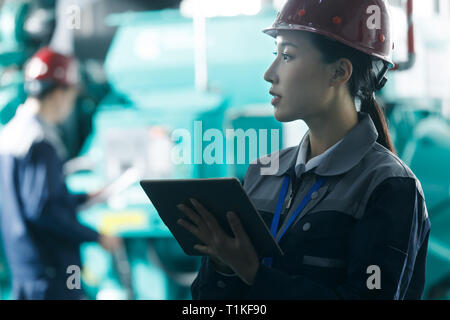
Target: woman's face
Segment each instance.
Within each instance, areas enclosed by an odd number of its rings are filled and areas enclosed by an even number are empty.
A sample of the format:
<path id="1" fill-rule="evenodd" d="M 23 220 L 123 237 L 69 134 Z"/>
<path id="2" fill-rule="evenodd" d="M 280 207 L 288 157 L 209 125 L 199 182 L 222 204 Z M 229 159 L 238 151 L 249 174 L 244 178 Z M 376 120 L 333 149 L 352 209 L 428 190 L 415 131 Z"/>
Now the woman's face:
<path id="1" fill-rule="evenodd" d="M 322 62 L 320 52 L 313 44 L 305 32 L 285 30 L 280 32 L 276 39 L 277 50 L 275 60 L 264 75 L 264 79 L 273 84 L 270 91 L 274 98 L 272 102 L 275 108 L 275 117 L 278 121 L 285 122 L 301 119 L 305 120 L 312 116 L 325 112 L 330 100 L 330 74 L 331 70 L 328 65 Z"/>

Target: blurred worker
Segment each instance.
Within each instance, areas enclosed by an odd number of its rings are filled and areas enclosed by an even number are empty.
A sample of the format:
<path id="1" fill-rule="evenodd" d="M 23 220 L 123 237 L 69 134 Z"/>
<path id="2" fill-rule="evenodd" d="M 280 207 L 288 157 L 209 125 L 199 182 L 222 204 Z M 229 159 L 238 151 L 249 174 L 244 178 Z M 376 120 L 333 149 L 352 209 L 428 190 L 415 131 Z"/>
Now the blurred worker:
<path id="1" fill-rule="evenodd" d="M 94 196 L 85 194 L 73 195 L 68 192 L 63 174 L 63 162 L 66 158 L 65 148 L 56 131 L 56 125 L 62 123 L 71 114 L 78 91 L 78 71 L 75 59 L 57 53 L 46 47 L 38 51 L 25 67 L 25 84 L 28 98 L 2 132 L 0 138 L 0 178 L 2 194 L 2 209 L 1 226 L 5 250 L 12 276 L 13 297 L 17 299 L 81 299 L 83 295 L 81 289 L 69 289 L 67 283 L 69 266 L 81 266 L 79 247 L 81 243 L 98 241 L 106 250 L 112 251 L 120 245 L 120 239 L 99 234 L 95 231 L 80 224 L 76 218 L 76 207 Z"/>
<path id="2" fill-rule="evenodd" d="M 199 239 L 198 251 L 206 255 L 199 273 L 191 288 L 194 299 L 420 299 L 424 290 L 426 257 L 430 226 L 423 192 L 419 181 L 408 167 L 395 155 L 383 113 L 375 99 L 375 92 L 386 84 L 385 74 L 392 66 L 392 40 L 388 2 L 383 0 L 289 0 L 278 15 L 273 26 L 263 31 L 276 39 L 277 47 L 275 59 L 263 77 L 270 84 L 275 117 L 280 123 L 303 119 L 310 129 L 298 146 L 284 149 L 261 161 L 250 164 L 244 179 L 244 188 L 271 228 L 272 234 L 284 252 L 284 256 L 259 258 L 236 213 L 227 215 L 234 236 L 230 237 L 201 204 L 194 201 L 196 212 L 186 207 L 179 207 L 190 219 L 178 221 Z M 279 169 L 271 174 L 262 173 L 263 164 L 274 157 L 279 159 Z"/>

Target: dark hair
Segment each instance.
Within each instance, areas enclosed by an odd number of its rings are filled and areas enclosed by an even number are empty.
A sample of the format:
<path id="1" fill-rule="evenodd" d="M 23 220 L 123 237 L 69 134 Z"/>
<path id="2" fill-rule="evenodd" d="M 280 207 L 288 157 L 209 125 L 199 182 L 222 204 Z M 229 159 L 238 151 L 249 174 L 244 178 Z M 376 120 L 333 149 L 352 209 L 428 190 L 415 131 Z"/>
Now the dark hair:
<path id="1" fill-rule="evenodd" d="M 29 81 L 25 82 L 25 92 L 26 92 L 28 96 L 38 98 L 36 99 L 43 100 L 48 96 L 54 91 L 59 88 L 63 89 L 65 90 L 69 88 L 69 86 L 64 84 L 56 84 L 55 82 L 51 81 L 33 80 L 35 81 Z"/>
<path id="2" fill-rule="evenodd" d="M 331 63 L 336 61 L 341 58 L 346 58 L 350 60 L 353 66 L 353 72 L 349 82 L 349 88 L 350 94 L 355 100 L 356 96 L 360 99 L 361 103 L 360 111 L 369 114 L 374 123 L 378 133 L 378 137 L 377 142 L 395 154 L 395 149 L 391 140 L 383 111 L 380 107 L 375 98 L 375 93 L 377 85 L 377 78 L 373 66 L 374 62 L 380 62 L 382 61 L 369 55 L 361 51 L 355 49 L 336 41 L 329 39 L 324 36 L 307 32 L 313 43 L 322 53 L 322 60 L 326 63 Z"/>

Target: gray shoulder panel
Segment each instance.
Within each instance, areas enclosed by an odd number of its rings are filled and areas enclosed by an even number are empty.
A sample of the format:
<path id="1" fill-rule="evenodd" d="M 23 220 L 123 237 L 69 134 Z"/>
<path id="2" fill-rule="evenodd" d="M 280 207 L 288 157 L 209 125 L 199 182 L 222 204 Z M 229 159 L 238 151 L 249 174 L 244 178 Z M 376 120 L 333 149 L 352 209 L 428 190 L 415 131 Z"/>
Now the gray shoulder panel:
<path id="1" fill-rule="evenodd" d="M 341 175 L 330 177 L 329 182 L 329 187 L 327 196 L 314 208 L 314 211 L 331 210 L 339 211 L 359 219 L 363 216 L 369 199 L 377 186 L 385 180 L 392 177 L 407 177 L 415 180 L 417 189 L 424 199 L 423 192 L 419 181 L 410 169 L 404 162 L 391 152 L 376 142 L 357 165 L 345 173 Z"/>
<path id="2" fill-rule="evenodd" d="M 378 143 L 375 143 L 371 150 L 364 158 L 362 162 L 365 170 L 360 170 L 360 173 L 366 182 L 365 186 L 360 185 L 366 193 L 362 197 L 358 207 L 358 209 L 355 215 L 357 218 L 363 215 L 368 201 L 371 195 L 377 186 L 388 178 L 397 177 L 401 177 L 415 179 L 416 187 L 423 199 L 425 199 L 420 182 L 411 170 L 400 158 Z"/>
<path id="3" fill-rule="evenodd" d="M 392 171 L 393 175 L 391 176 L 409 177 L 415 179 L 417 188 L 422 197 L 425 199 L 423 191 L 420 182 L 413 172 L 412 171 L 399 157 L 391 152 L 380 144 L 376 143 L 373 148 L 380 153 L 389 155 L 391 159 L 396 161 L 398 163 L 398 169 Z M 392 164 L 392 168 L 396 168 L 397 166 L 393 165 Z M 400 173 L 403 172 L 403 174 Z"/>

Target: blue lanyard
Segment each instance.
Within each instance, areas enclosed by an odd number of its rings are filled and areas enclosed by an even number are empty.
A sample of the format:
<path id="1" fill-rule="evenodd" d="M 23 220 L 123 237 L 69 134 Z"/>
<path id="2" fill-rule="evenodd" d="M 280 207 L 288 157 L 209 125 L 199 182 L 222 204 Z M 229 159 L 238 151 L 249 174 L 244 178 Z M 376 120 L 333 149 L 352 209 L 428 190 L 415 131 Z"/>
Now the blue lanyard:
<path id="1" fill-rule="evenodd" d="M 275 211 L 270 230 L 272 235 L 276 240 L 276 235 L 278 228 L 279 222 L 284 201 L 290 181 L 289 175 L 286 175 L 284 179 L 278 199 Z M 287 230 L 300 213 L 309 202 L 311 198 L 312 193 L 318 190 L 322 186 L 326 179 L 327 178 L 323 177 L 316 181 L 316 182 L 303 199 L 288 221 L 277 242 L 279 242 Z M 272 258 L 265 258 L 264 262 L 269 268 L 272 264 Z"/>

